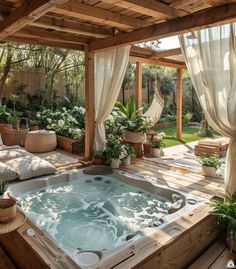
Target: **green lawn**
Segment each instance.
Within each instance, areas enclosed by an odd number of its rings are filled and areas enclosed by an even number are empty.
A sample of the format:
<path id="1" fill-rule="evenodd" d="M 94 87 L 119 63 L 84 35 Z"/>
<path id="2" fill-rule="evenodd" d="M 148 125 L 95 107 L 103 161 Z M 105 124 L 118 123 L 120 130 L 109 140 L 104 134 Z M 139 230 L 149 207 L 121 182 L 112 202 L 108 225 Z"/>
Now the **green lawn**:
<path id="1" fill-rule="evenodd" d="M 186 127 L 188 126 L 183 127 L 182 140 L 177 140 L 176 137 L 176 126 L 169 126 L 171 127 L 159 128 L 154 129 L 159 133 L 159 132 L 163 132 L 166 134 L 165 139 L 165 147 L 175 146 L 176 145 L 183 144 L 194 141 L 206 138 L 204 137 L 200 137 L 197 135 L 198 129 L 199 128 L 193 127 Z M 215 132 L 213 137 L 218 137 L 220 136 L 216 133 Z"/>

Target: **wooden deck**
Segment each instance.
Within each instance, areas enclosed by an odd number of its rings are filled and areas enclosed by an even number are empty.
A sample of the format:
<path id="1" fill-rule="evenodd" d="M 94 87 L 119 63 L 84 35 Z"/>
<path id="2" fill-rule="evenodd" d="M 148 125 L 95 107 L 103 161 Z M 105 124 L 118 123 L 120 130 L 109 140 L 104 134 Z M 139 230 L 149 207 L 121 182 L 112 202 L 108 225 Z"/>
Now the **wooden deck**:
<path id="1" fill-rule="evenodd" d="M 236 253 L 230 252 L 229 248 L 226 246 L 225 239 L 221 238 L 216 241 L 209 247 L 205 253 L 204 253 L 190 265 L 187 269 L 221 269 L 226 268 L 227 264 L 230 259 L 235 260 L 236 258 Z"/>
<path id="2" fill-rule="evenodd" d="M 150 238 L 155 244 L 154 248 L 146 248 L 133 257 L 115 267 L 117 269 L 126 269 L 130 268 L 141 269 L 167 269 L 181 269 L 185 268 L 186 264 L 191 264 L 203 249 L 208 249 L 211 244 L 215 241 L 220 232 L 215 216 L 210 215 L 211 207 L 207 204 L 203 204 L 187 214 L 165 226 Z M 183 147 L 174 147 L 165 152 L 165 158 L 151 158 L 137 159 L 133 160 L 131 165 L 127 167 L 122 167 L 122 170 L 131 173 L 142 175 L 150 182 L 156 182 L 175 189 L 209 199 L 218 194 L 223 194 L 224 188 L 223 178 L 220 174 L 217 178 L 206 178 L 201 175 L 199 167 L 196 165 L 191 166 L 182 165 L 178 158 L 184 156 L 193 162 L 192 145 L 186 145 Z M 37 230 L 28 219 L 26 224 L 16 231 L 5 236 L 0 236 L 0 242 L 16 265 L 21 269 L 39 269 L 60 268 L 56 266 L 61 266 L 55 258 L 61 256 L 66 267 L 59 267 L 62 268 L 78 268 L 70 262 L 69 257 L 48 241 L 47 237 L 43 232 L 38 230 L 37 234 L 40 241 L 27 237 L 25 232 L 27 228 L 32 227 Z M 49 245 L 51 250 L 55 248 L 56 254 L 50 256 L 46 248 L 42 248 L 42 245 Z M 20 257 L 13 257 L 16 245 L 20 246 L 18 253 L 20 253 Z M 27 261 L 29 254 L 34 264 L 21 263 L 22 260 Z M 189 267 L 192 269 L 202 269 L 207 268 L 208 264 L 204 265 L 204 259 L 202 267 Z M 72 168 L 74 166 L 75 158 L 72 158 Z M 8 267 L 4 267 L 0 265 L 0 269 L 8 269 Z M 208 267 L 216 269 L 224 267 Z M 56 153 L 55 158 L 60 156 Z M 24 246 L 28 251 L 24 251 Z M 210 247 L 209 252 L 213 252 Z M 190 266 L 195 266 L 195 262 Z M 225 245 L 223 250 L 226 251 Z"/>

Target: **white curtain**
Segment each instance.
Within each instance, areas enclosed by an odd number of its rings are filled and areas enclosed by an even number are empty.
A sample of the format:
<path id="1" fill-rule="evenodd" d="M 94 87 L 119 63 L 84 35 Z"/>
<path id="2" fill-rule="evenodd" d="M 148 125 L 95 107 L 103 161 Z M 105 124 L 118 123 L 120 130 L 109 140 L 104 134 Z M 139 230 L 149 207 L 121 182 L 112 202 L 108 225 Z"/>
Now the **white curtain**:
<path id="1" fill-rule="evenodd" d="M 226 192 L 231 194 L 236 192 L 236 24 L 234 23 L 210 28 L 189 33 L 179 36 L 181 47 L 186 61 L 187 67 L 207 120 L 212 127 L 221 134 L 230 138 L 229 148 L 227 154 L 226 161 L 225 188 Z"/>
<path id="2" fill-rule="evenodd" d="M 158 90 L 156 90 L 155 95 L 154 94 L 153 100 L 150 106 L 146 112 L 144 114 L 147 118 L 151 119 L 153 124 L 154 124 L 160 119 L 164 106 L 164 101 L 160 94 Z"/>
<path id="3" fill-rule="evenodd" d="M 95 100 L 95 122 L 96 120 L 95 133 L 94 148 L 97 150 L 105 150 L 105 127 L 104 123 L 107 118 L 111 113 L 119 94 L 120 90 L 124 77 L 129 59 L 130 45 L 125 47 L 107 49 L 100 52 L 95 53 L 94 66 L 95 76 L 94 74 Z"/>

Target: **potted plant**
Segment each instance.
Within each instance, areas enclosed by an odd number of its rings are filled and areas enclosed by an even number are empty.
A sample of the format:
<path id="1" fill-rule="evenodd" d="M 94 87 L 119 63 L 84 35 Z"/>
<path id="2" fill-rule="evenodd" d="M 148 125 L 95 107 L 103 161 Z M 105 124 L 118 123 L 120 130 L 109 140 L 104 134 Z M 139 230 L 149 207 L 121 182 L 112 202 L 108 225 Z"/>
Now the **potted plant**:
<path id="1" fill-rule="evenodd" d="M 211 177 L 215 177 L 216 175 L 216 171 L 221 165 L 222 164 L 217 155 L 208 155 L 210 156 L 205 155 L 201 155 L 197 160 L 202 166 L 202 175 Z"/>
<path id="2" fill-rule="evenodd" d="M 144 116 L 140 116 L 139 114 L 142 109 L 136 110 L 135 97 L 131 96 L 125 106 L 119 102 L 116 102 L 115 107 L 117 111 L 121 118 L 121 122 L 125 127 L 125 129 L 123 137 L 126 142 L 133 143 L 142 143 L 145 139 L 145 131 L 147 131 L 152 125 L 151 120 L 148 119 Z"/>
<path id="3" fill-rule="evenodd" d="M 228 245 L 230 249 L 236 252 L 236 196 L 235 194 L 233 195 L 225 195 L 225 196 L 221 198 L 213 199 L 210 204 L 214 207 L 212 214 L 217 215 L 219 224 L 222 224 L 227 226 L 227 236 L 226 240 Z"/>
<path id="4" fill-rule="evenodd" d="M 7 190 L 8 189 L 8 185 L 7 181 L 3 181 L 5 180 L 1 181 L 0 182 L 0 199 L 3 199 L 4 198 L 4 194 Z"/>
<path id="5" fill-rule="evenodd" d="M 125 144 L 123 145 L 122 146 L 122 152 L 123 156 L 122 161 L 122 165 L 127 166 L 129 166 L 131 162 L 131 158 L 134 157 L 135 157 L 135 151 L 133 146 L 129 144 Z"/>
<path id="6" fill-rule="evenodd" d="M 102 164 L 103 156 L 103 151 L 99 150 L 95 150 L 93 154 L 93 160 L 92 158 L 93 164 L 97 165 L 101 165 Z"/>
<path id="7" fill-rule="evenodd" d="M 119 168 L 120 164 L 120 159 L 122 155 L 122 147 L 120 139 L 110 134 L 107 140 L 106 149 L 106 153 L 109 159 L 111 159 L 111 167 L 115 169 Z"/>
<path id="8" fill-rule="evenodd" d="M 151 145 L 152 149 L 151 150 L 153 156 L 157 157 L 161 155 L 161 149 L 165 146 L 164 139 L 165 134 L 164 133 L 160 133 L 153 137 L 153 139 Z"/>
<path id="9" fill-rule="evenodd" d="M 29 122 L 30 129 L 33 131 L 35 130 L 39 130 L 39 126 L 37 120 L 35 119 L 31 119 Z"/>

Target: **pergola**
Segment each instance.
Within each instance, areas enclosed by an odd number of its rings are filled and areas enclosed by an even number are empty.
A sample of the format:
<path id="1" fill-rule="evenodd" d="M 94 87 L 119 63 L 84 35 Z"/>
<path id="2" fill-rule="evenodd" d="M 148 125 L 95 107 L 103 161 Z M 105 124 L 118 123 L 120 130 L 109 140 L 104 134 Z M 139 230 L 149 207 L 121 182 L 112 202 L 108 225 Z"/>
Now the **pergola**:
<path id="1" fill-rule="evenodd" d="M 10 41 L 50 46 L 85 51 L 86 124 L 85 131 L 85 157 L 91 156 L 94 134 L 94 53 L 99 50 L 131 44 L 131 46 L 140 42 L 162 38 L 223 23 L 234 21 L 236 17 L 236 1 L 224 0 L 164 0 L 160 1 L 154 0 L 82 0 L 0 0 L 0 41 L 5 42 Z M 158 52 L 133 46 L 129 58 L 137 64 L 136 75 L 137 87 L 137 104 L 141 107 L 142 94 L 141 81 L 142 63 L 157 64 L 177 68 L 177 137 L 181 139 L 182 91 L 182 71 L 185 66 L 179 49 Z"/>

